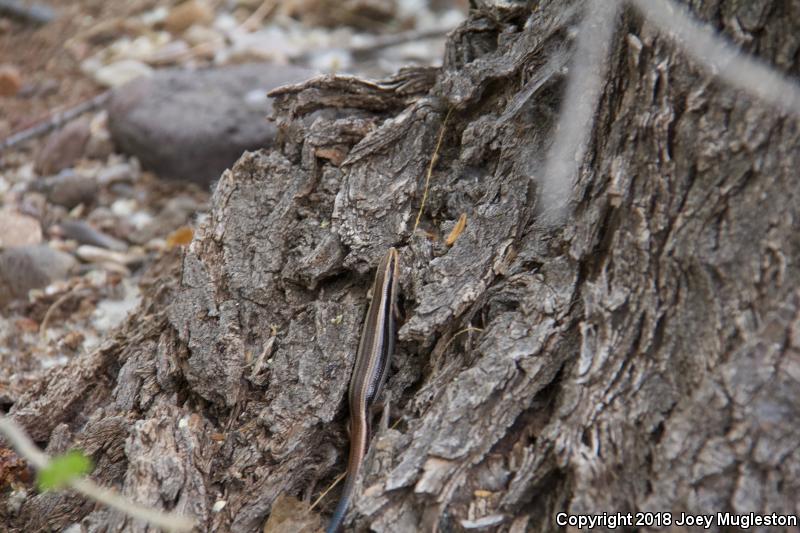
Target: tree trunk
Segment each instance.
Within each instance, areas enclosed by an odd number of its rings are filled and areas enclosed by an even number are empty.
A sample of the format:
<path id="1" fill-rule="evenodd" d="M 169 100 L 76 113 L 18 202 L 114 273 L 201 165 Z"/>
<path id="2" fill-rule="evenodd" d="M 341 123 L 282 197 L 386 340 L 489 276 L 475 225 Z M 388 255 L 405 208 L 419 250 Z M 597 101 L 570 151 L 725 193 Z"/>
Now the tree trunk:
<path id="1" fill-rule="evenodd" d="M 260 532 L 280 495 L 312 501 L 344 470 L 348 445 L 346 395 L 374 266 L 390 245 L 400 249 L 404 317 L 387 388 L 391 429 L 377 424 L 361 489 L 345 523 L 359 531 L 558 531 L 557 514 L 668 512 L 674 513 L 799 513 L 800 472 L 800 259 L 798 176 L 800 136 L 798 122 L 709 76 L 642 17 L 626 9 L 618 17 L 608 71 L 585 158 L 570 194 L 568 216 L 558 224 L 542 222 L 541 169 L 554 132 L 575 25 L 581 18 L 582 3 L 546 0 L 537 3 L 479 2 L 467 21 L 451 35 L 442 71 L 409 70 L 379 84 L 329 76 L 275 91 L 275 108 L 284 141 L 281 150 L 246 153 L 215 187 L 212 212 L 183 256 L 165 256 L 153 267 L 142 308 L 102 347 L 73 361 L 15 401 L 10 414 L 52 453 L 80 446 L 97 462 L 93 478 L 149 505 L 195 515 L 205 531 Z M 693 13 L 748 51 L 790 76 L 800 74 L 800 7 L 791 2 L 692 0 Z M 151 531 L 147 526 L 67 493 L 30 494 L 2 512 L 16 531 L 59 529 L 80 521 L 85 531 Z M 432 157 L 435 161 L 418 231 L 414 227 Z M 443 240 L 464 213 L 467 226 L 450 247 Z M 329 514 L 339 492 L 334 489 L 312 513 Z"/>

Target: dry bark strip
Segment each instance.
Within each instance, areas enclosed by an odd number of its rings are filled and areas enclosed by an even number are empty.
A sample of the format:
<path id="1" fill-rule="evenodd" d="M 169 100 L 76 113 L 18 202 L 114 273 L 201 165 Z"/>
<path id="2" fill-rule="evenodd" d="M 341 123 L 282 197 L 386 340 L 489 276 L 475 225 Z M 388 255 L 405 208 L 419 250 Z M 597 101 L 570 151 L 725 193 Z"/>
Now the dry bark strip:
<path id="1" fill-rule="evenodd" d="M 537 175 L 552 136 L 580 2 L 542 1 L 535 10 L 523 4 L 482 2 L 450 37 L 445 63 L 434 84 L 429 72 L 405 72 L 407 82 L 372 83 L 346 78 L 320 78 L 275 92 L 275 107 L 284 142 L 280 150 L 245 154 L 218 182 L 211 215 L 170 277 L 153 284 L 140 311 L 104 346 L 55 372 L 14 403 L 10 413 L 52 452 L 77 445 L 89 450 L 98 465 L 95 478 L 158 508 L 183 510 L 201 519 L 208 531 L 259 532 L 279 494 L 311 500 L 343 470 L 346 447 L 344 400 L 374 260 L 391 244 L 400 247 L 406 316 L 387 389 L 398 426 L 376 434 L 368 473 L 349 520 L 360 531 L 556 531 L 555 513 L 662 511 L 798 513 L 800 414 L 800 240 L 793 224 L 800 216 L 796 168 L 800 165 L 800 130 L 796 119 L 786 117 L 704 75 L 678 48 L 631 12 L 623 13 L 610 55 L 610 70 L 582 171 L 571 195 L 571 216 L 557 228 L 537 221 Z M 695 13 L 747 50 L 789 75 L 800 73 L 800 13 L 781 2 L 693 2 Z M 148 531 L 147 527 L 68 495 L 31 493 L 2 517 L 18 531 L 82 522 L 85 531 Z M 453 109 L 434 171 L 422 228 L 437 239 L 411 234 L 425 174 L 443 119 Z M 467 226 L 451 248 L 441 242 L 464 212 Z"/>

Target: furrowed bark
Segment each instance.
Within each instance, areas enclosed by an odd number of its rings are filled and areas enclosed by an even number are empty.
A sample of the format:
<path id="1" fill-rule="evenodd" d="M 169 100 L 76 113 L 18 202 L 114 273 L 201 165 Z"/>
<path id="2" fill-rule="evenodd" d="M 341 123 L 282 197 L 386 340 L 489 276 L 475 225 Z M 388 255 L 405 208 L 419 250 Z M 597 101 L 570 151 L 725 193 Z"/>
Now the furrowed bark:
<path id="1" fill-rule="evenodd" d="M 51 453 L 81 445 L 98 463 L 94 478 L 157 508 L 181 510 L 202 520 L 207 531 L 260 531 L 281 493 L 311 501 L 343 470 L 347 449 L 345 397 L 374 266 L 390 245 L 401 252 L 404 319 L 387 388 L 397 426 L 376 432 L 362 486 L 348 519 L 357 530 L 394 531 L 557 531 L 556 512 L 797 513 L 800 392 L 800 239 L 794 225 L 800 214 L 797 174 L 800 155 L 799 122 L 712 77 L 636 12 L 624 8 L 617 18 L 607 74 L 580 172 L 569 194 L 569 215 L 557 225 L 542 221 L 541 172 L 553 136 L 582 2 L 544 1 L 532 5 L 479 2 L 467 21 L 451 34 L 442 71 L 407 71 L 383 82 L 321 77 L 273 92 L 283 143 L 279 150 L 247 153 L 217 183 L 211 214 L 184 255 L 163 259 L 141 309 L 97 351 L 79 357 L 16 399 L 10 413 Z M 799 76 L 800 12 L 784 2 L 691 1 L 693 13 L 745 50 L 791 78 Z M 71 494 L 28 494 L 15 513 L 3 505 L 3 519 L 19 532 L 32 525 L 59 529 L 79 520 L 89 532 L 120 525 L 136 531 L 148 529 Z M 444 140 L 434 167 L 420 232 L 411 234 L 427 169 L 447 112 Z M 443 241 L 464 212 L 467 226 L 450 248 Z M 338 495 L 334 490 L 320 509 L 331 511 Z"/>

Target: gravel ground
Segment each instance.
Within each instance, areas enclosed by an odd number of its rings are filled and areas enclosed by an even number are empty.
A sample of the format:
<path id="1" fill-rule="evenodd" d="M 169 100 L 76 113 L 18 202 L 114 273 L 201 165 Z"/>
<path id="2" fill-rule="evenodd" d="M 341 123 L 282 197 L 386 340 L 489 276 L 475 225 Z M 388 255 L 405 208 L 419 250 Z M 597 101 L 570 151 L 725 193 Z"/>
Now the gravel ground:
<path id="1" fill-rule="evenodd" d="M 141 284 L 158 277 L 180 258 L 207 206 L 210 185 L 185 179 L 167 181 L 114 144 L 105 98 L 136 77 L 147 77 L 165 69 L 204 69 L 254 62 L 299 66 L 321 73 L 344 73 L 376 78 L 388 75 L 405 65 L 437 65 L 442 59 L 444 35 L 465 17 L 466 2 L 366 0 L 335 2 L 320 0 L 272 1 L 190 1 L 172 5 L 150 0 L 82 0 L 52 5 L 54 19 L 39 26 L 0 11 L 0 148 L 0 391 L 0 404 L 5 410 L 44 372 L 100 345 L 138 304 Z M 37 125 L 39 133 L 9 147 L 4 141 Z M 81 105 L 84 111 L 67 120 L 53 120 Z M 264 93 L 257 91 L 247 98 L 264 99 Z"/>

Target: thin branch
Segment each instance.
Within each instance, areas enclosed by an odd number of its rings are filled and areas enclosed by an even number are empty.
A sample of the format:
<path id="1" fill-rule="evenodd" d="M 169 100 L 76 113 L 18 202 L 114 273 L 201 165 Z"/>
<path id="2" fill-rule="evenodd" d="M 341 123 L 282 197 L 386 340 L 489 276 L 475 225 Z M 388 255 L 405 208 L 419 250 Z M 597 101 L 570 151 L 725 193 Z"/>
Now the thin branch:
<path id="1" fill-rule="evenodd" d="M 444 135 L 446 126 L 453 108 L 450 108 L 447 113 L 439 131 L 438 139 L 427 170 L 423 194 L 419 210 L 416 218 L 412 234 L 416 233 L 424 208 L 428 195 L 430 180 L 434 166 L 436 162 Z"/>
<path id="2" fill-rule="evenodd" d="M 666 35 L 673 39 L 685 52 L 711 72 L 736 88 L 747 92 L 786 113 L 800 116 L 800 86 L 783 76 L 772 67 L 755 58 L 747 56 L 732 44 L 716 34 L 712 28 L 696 20 L 687 10 L 673 2 L 666 0 L 630 0 L 631 4 Z"/>
<path id="3" fill-rule="evenodd" d="M 322 500 L 332 489 L 346 477 L 347 473 L 346 470 L 336 478 L 329 487 L 324 490 L 308 509 L 307 512 L 312 511 Z"/>
<path id="4" fill-rule="evenodd" d="M 51 319 L 53 315 L 60 307 L 64 303 L 71 298 L 81 296 L 80 292 L 68 290 L 53 302 L 46 312 L 42 321 L 39 327 L 39 332 L 42 338 L 45 339 L 47 330 Z"/>
<path id="5" fill-rule="evenodd" d="M 163 513 L 155 509 L 138 504 L 132 501 L 116 492 L 98 485 L 88 478 L 77 478 L 69 483 L 70 487 L 82 494 L 100 503 L 124 513 L 132 518 L 145 521 L 155 526 L 169 531 L 184 532 L 189 532 L 197 525 L 195 521 L 189 517 L 172 513 Z"/>
<path id="6" fill-rule="evenodd" d="M 68 122 L 74 118 L 82 114 L 93 110 L 105 104 L 111 95 L 111 91 L 106 91 L 65 110 L 55 113 L 30 127 L 9 136 L 0 143 L 0 152 L 21 143 L 36 137 L 46 134 L 52 130 L 57 128 Z"/>
<path id="7" fill-rule="evenodd" d="M 444 353 L 447 349 L 455 340 L 459 336 L 464 333 L 471 332 L 483 332 L 484 330 L 483 328 L 479 328 L 470 326 L 463 329 L 459 331 L 452 335 L 445 345 L 441 352 Z"/>
<path id="8" fill-rule="evenodd" d="M 8 442 L 24 459 L 38 470 L 45 468 L 51 459 L 39 449 L 22 428 L 10 419 L 5 417 L 0 417 L 0 432 Z"/>
<path id="9" fill-rule="evenodd" d="M 278 4 L 278 0 L 264 0 L 251 14 L 240 26 L 240 28 L 244 28 L 253 31 L 259 27 L 263 23 L 264 19 L 270 17 Z"/>
<path id="10" fill-rule="evenodd" d="M 67 482 L 71 488 L 87 497 L 124 513 L 134 519 L 143 520 L 154 526 L 168 531 L 189 532 L 196 526 L 195 519 L 171 513 L 163 513 L 154 509 L 133 502 L 114 491 L 97 485 L 90 478 L 78 478 Z M 0 417 L 0 433 L 19 454 L 38 470 L 47 468 L 50 462 L 50 458 L 38 448 L 20 426 L 7 417 Z"/>

